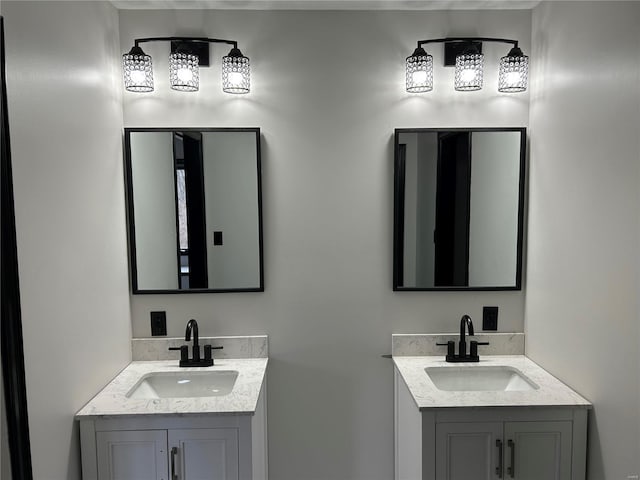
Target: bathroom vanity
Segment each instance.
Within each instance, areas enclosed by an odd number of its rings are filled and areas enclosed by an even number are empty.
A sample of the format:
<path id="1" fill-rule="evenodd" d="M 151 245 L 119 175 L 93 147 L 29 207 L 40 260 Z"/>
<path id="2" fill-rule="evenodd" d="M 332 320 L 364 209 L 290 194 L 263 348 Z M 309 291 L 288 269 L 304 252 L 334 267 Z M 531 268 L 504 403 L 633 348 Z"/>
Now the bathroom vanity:
<path id="1" fill-rule="evenodd" d="M 76 418 L 80 424 L 82 466 L 83 478 L 102 480 L 120 479 L 189 480 L 205 478 L 219 480 L 267 480 L 266 368 L 268 359 L 264 358 L 216 358 L 214 366 L 181 368 L 176 360 L 134 361 L 77 413 Z M 149 356 L 155 348 L 143 348 Z M 178 341 L 164 339 L 165 344 Z"/>
<path id="2" fill-rule="evenodd" d="M 395 480 L 483 480 L 508 479 L 585 480 L 586 462 L 587 414 L 590 403 L 523 355 L 485 355 L 476 363 L 447 363 L 442 355 L 407 355 L 394 353 Z"/>

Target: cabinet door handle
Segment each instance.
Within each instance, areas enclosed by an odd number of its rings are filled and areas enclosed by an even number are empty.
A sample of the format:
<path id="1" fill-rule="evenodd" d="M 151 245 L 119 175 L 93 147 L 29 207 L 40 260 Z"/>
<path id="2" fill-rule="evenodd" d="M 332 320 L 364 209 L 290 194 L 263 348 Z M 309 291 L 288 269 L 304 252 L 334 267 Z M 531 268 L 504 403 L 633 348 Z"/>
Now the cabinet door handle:
<path id="1" fill-rule="evenodd" d="M 175 462 L 176 456 L 178 452 L 178 448 L 176 447 L 172 447 L 171 450 L 171 480 L 178 480 L 178 476 L 175 472 Z"/>
<path id="2" fill-rule="evenodd" d="M 510 450 L 510 465 L 508 468 L 508 473 L 511 478 L 515 478 L 515 443 L 510 438 L 507 443 L 508 446 Z"/>
<path id="3" fill-rule="evenodd" d="M 503 478 L 503 444 L 502 440 L 498 439 L 496 439 L 496 446 L 498 449 L 498 464 L 496 468 L 496 474 L 499 478 Z"/>

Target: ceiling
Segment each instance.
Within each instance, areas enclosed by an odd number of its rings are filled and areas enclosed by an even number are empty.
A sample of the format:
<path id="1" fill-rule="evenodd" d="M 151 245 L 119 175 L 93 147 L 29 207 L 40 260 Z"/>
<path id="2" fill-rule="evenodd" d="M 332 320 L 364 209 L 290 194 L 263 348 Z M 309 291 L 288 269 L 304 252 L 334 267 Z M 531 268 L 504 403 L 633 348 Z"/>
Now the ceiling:
<path id="1" fill-rule="evenodd" d="M 117 9 L 211 9 L 256 10 L 470 10 L 505 9 L 530 9 L 538 4 L 540 0 L 376 0 L 110 0 Z"/>

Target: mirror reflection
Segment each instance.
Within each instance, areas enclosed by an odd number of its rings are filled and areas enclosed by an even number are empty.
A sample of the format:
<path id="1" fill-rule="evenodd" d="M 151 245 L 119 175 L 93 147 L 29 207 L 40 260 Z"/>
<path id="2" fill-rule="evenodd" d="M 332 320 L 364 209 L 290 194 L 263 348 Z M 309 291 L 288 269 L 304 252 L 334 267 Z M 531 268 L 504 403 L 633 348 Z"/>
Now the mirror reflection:
<path id="1" fill-rule="evenodd" d="M 495 290 L 520 289 L 521 282 L 522 232 L 524 188 L 524 166 L 526 134 L 524 127 L 500 129 L 397 129 L 395 138 L 394 290 Z"/>
<path id="2" fill-rule="evenodd" d="M 131 266 L 133 293 L 177 293 L 263 290 L 260 164 L 260 131 L 253 129 L 125 129 Z"/>

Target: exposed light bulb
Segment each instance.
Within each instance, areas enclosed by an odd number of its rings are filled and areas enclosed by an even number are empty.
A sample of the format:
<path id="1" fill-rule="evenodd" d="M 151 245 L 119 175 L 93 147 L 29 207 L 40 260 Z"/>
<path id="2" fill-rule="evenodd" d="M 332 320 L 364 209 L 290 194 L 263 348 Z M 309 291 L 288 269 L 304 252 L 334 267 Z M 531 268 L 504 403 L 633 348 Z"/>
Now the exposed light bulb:
<path id="1" fill-rule="evenodd" d="M 505 80 L 508 85 L 512 85 L 520 83 L 521 79 L 521 74 L 518 72 L 510 72 L 505 75 Z"/>
<path id="2" fill-rule="evenodd" d="M 177 76 L 180 81 L 186 83 L 192 81 L 193 77 L 193 74 L 191 70 L 184 68 L 179 68 L 177 72 Z"/>
<path id="3" fill-rule="evenodd" d="M 461 72 L 460 76 L 462 81 L 466 83 L 469 83 L 474 81 L 476 77 L 477 73 L 475 70 L 471 69 L 466 69 Z"/>
<path id="4" fill-rule="evenodd" d="M 228 77 L 228 81 L 230 85 L 236 87 L 242 85 L 243 81 L 243 75 L 239 72 L 229 72 Z"/>
<path id="5" fill-rule="evenodd" d="M 146 73 L 142 70 L 131 70 L 130 73 L 130 77 L 132 82 L 137 85 L 142 84 L 146 79 Z"/>
<path id="6" fill-rule="evenodd" d="M 423 70 L 419 70 L 412 73 L 412 79 L 415 84 L 422 84 L 426 82 L 428 77 L 427 72 Z"/>

